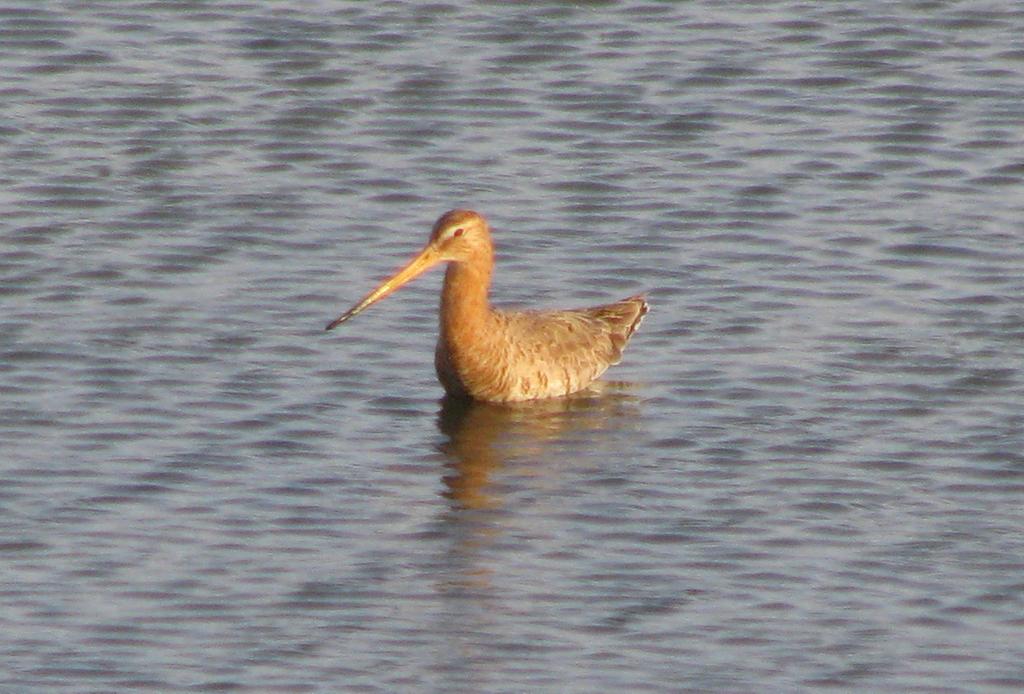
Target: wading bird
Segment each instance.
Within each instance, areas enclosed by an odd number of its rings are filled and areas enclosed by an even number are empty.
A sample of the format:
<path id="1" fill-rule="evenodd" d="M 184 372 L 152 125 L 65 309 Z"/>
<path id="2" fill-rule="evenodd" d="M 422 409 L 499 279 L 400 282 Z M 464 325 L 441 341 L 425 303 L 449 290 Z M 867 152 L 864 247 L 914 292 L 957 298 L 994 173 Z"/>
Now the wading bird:
<path id="1" fill-rule="evenodd" d="M 492 308 L 488 295 L 494 264 L 494 254 L 489 227 L 482 215 L 470 210 L 452 210 L 441 216 L 435 224 L 428 243 L 416 257 L 325 328 L 331 330 L 439 263 L 448 262 L 441 295 L 439 337 L 434 362 L 440 382 L 450 396 L 493 402 L 510 402 L 564 396 L 584 389 L 610 366 L 618 363 L 625 346 L 649 308 L 642 294 L 613 303 L 590 308 L 544 311 L 508 311 Z"/>

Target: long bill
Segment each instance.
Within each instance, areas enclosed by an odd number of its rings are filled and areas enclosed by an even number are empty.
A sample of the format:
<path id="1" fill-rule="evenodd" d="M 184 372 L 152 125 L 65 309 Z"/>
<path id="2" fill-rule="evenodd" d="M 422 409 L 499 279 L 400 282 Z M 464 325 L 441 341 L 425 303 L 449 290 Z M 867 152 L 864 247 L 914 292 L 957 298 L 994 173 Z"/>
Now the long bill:
<path id="1" fill-rule="evenodd" d="M 386 297 L 407 283 L 443 260 L 440 254 L 433 245 L 428 245 L 414 258 L 391 277 L 384 281 L 355 305 L 326 326 L 326 330 L 330 330 L 361 312 L 377 301 Z"/>

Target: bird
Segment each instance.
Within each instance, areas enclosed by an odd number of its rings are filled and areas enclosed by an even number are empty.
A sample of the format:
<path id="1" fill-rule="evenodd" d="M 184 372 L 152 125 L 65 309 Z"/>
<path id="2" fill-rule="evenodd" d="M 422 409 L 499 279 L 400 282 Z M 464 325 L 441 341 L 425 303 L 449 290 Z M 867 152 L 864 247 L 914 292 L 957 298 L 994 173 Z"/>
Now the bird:
<path id="1" fill-rule="evenodd" d="M 439 334 L 435 355 L 435 368 L 439 381 L 449 396 L 459 399 L 497 403 L 510 403 L 568 396 L 583 390 L 621 359 L 622 351 L 650 308 L 643 293 L 605 305 L 567 310 L 502 310 L 491 306 L 489 292 L 494 266 L 494 249 L 489 224 L 481 214 L 469 209 L 454 209 L 443 214 L 434 224 L 427 244 L 413 259 L 325 327 L 329 332 L 436 265 L 448 263 L 440 296 Z"/>

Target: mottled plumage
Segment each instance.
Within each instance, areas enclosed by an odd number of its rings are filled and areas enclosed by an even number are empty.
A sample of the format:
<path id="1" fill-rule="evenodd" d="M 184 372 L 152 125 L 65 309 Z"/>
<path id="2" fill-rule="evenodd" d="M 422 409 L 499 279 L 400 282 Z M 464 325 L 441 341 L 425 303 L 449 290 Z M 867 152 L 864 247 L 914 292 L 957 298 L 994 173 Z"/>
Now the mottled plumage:
<path id="1" fill-rule="evenodd" d="M 440 313 L 440 332 L 435 358 L 438 377 L 448 394 L 493 402 L 509 402 L 568 395 L 586 387 L 610 366 L 618 363 L 625 345 L 649 309 L 643 296 L 634 296 L 612 304 L 584 309 L 549 311 L 503 311 L 490 307 L 488 294 L 493 266 L 493 248 L 487 223 L 481 215 L 469 210 L 452 210 L 441 217 L 434 226 L 429 243 L 417 257 L 326 328 L 330 330 L 441 261 L 449 263 L 442 290 Z"/>

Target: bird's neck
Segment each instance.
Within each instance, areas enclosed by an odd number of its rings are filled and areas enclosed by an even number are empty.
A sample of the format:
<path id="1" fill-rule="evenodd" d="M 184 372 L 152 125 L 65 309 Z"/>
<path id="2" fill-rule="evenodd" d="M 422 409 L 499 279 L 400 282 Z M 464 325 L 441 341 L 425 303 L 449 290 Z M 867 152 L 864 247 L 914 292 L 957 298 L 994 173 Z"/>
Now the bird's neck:
<path id="1" fill-rule="evenodd" d="M 474 336 L 478 336 L 485 326 L 491 311 L 488 296 L 491 279 L 491 265 L 488 258 L 487 263 L 451 262 L 446 271 L 441 297 L 440 318 L 442 334 L 447 337 L 471 341 Z"/>

